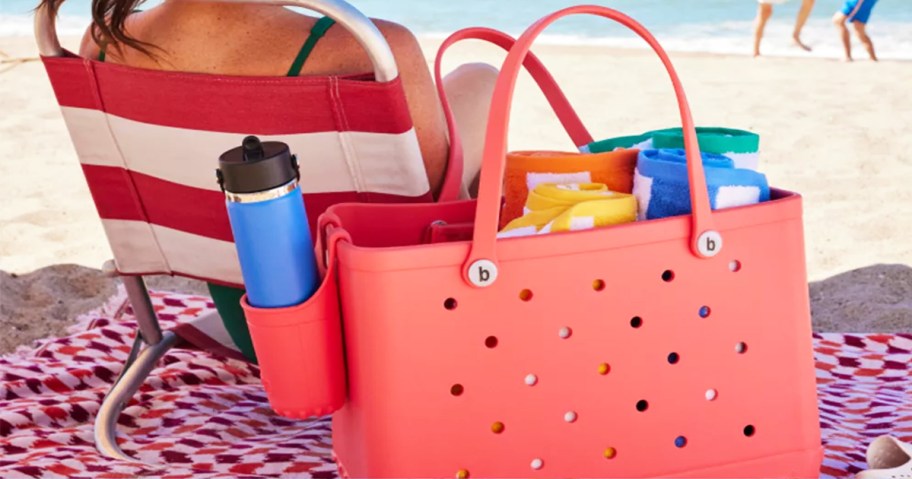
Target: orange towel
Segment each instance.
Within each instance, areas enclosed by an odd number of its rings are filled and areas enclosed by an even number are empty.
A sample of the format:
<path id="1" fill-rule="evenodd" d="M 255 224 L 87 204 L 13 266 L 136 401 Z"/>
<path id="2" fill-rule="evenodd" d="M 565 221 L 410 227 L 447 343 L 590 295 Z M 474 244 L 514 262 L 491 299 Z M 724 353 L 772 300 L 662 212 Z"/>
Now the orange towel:
<path id="1" fill-rule="evenodd" d="M 511 221 L 522 216 L 524 206 L 531 190 L 543 183 L 569 184 L 584 183 L 603 183 L 612 191 L 622 193 L 632 193 L 634 171 L 639 149 L 621 149 L 614 151 L 594 154 L 550 151 L 523 151 L 508 153 L 507 158 L 504 185 L 505 201 L 500 223 L 501 230 Z"/>

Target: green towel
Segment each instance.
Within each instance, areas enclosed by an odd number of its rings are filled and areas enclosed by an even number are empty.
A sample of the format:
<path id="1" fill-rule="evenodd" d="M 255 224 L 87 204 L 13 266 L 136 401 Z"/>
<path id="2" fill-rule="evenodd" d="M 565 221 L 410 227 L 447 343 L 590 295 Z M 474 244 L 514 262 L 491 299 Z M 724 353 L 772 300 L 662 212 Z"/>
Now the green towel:
<path id="1" fill-rule="evenodd" d="M 736 168 L 758 170 L 760 136 L 750 131 L 718 127 L 697 127 L 697 131 L 699 146 L 702 152 L 718 154 L 726 156 L 733 160 Z M 611 138 L 591 143 L 582 149 L 592 153 L 611 151 L 618 148 L 655 149 L 677 149 L 684 148 L 683 136 L 681 128 L 668 128 L 670 129 L 655 130 L 639 135 Z"/>

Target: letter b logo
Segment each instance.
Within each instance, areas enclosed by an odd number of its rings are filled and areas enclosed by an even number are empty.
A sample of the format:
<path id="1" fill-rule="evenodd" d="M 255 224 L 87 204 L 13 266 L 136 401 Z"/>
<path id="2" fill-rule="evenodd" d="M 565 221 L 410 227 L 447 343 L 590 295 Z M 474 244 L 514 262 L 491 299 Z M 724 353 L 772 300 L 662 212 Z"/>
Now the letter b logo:
<path id="1" fill-rule="evenodd" d="M 486 283 L 490 281 L 490 271 L 486 269 L 483 267 L 479 266 L 478 271 L 478 275 L 480 282 Z"/>
<path id="2" fill-rule="evenodd" d="M 469 279 L 474 286 L 479 287 L 485 287 L 489 286 L 495 282 L 497 278 L 498 272 L 497 266 L 490 260 L 477 260 L 469 268 L 468 273 Z"/>
<path id="3" fill-rule="evenodd" d="M 701 234 L 697 241 L 697 246 L 701 255 L 705 257 L 712 257 L 717 255 L 721 251 L 723 242 L 720 234 L 716 231 L 709 230 Z"/>
<path id="4" fill-rule="evenodd" d="M 707 251 L 711 251 L 709 252 L 715 251 L 716 247 L 716 243 L 714 239 L 710 238 L 706 238 L 706 247 Z"/>

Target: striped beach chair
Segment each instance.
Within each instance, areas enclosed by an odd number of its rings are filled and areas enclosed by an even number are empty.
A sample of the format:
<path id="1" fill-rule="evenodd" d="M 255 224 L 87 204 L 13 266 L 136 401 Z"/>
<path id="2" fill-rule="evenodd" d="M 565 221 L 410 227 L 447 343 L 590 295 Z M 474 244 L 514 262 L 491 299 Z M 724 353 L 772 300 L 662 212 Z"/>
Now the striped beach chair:
<path id="1" fill-rule="evenodd" d="M 243 77 L 143 70 L 82 58 L 60 48 L 53 19 L 44 11 L 36 12 L 36 39 L 114 256 L 105 269 L 122 277 L 140 329 L 125 369 L 101 405 L 95 424 L 96 446 L 105 456 L 132 461 L 117 445 L 115 426 L 123 404 L 134 394 L 161 356 L 178 341 L 175 333 L 160 328 L 142 277 L 155 274 L 177 275 L 240 288 L 243 283 L 224 202 L 215 174 L 218 156 L 249 134 L 289 144 L 300 160 L 301 183 L 312 224 L 329 205 L 341 202 L 413 202 L 434 201 L 393 55 L 383 36 L 370 20 L 342 0 L 259 0 L 265 3 L 303 7 L 325 14 L 352 33 L 369 54 L 375 72 L 359 76 Z M 451 121 L 450 165 L 439 200 L 455 200 L 461 187 L 461 153 Z"/>

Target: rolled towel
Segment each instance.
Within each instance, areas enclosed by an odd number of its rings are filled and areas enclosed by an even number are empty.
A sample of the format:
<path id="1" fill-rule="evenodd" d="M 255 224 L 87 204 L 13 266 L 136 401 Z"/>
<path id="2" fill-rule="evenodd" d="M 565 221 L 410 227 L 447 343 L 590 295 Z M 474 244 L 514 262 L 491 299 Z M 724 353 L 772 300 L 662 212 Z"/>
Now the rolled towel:
<path id="1" fill-rule="evenodd" d="M 699 146 L 702 152 L 719 154 L 727 156 L 733 160 L 736 167 L 757 170 L 759 162 L 759 150 L 760 136 L 750 131 L 729 128 L 715 127 L 696 127 Z M 592 143 L 581 148 L 581 151 L 596 153 L 612 151 L 618 148 L 653 149 L 684 148 L 683 134 L 681 128 L 668 128 L 670 129 L 655 130 L 639 135 L 611 138 Z"/>
<path id="2" fill-rule="evenodd" d="M 541 184 L 535 187 L 529 195 L 524 215 L 510 222 L 498 236 L 502 238 L 537 235 L 558 232 L 583 230 L 635 221 L 637 216 L 637 202 L 633 195 L 610 191 L 606 185 L 594 183 L 560 185 L 556 184 Z"/>
<path id="3" fill-rule="evenodd" d="M 685 153 L 683 149 L 652 149 L 640 151 L 634 181 L 634 193 L 638 202 L 638 220 L 654 219 L 687 214 L 691 212 L 690 195 Z M 769 200 L 770 194 L 766 176 L 753 170 L 735 168 L 733 160 L 725 156 L 703 152 L 702 157 L 711 206 L 713 210 L 748 205 Z"/>
<path id="4" fill-rule="evenodd" d="M 759 161 L 759 149 L 760 137 L 755 133 L 743 130 L 717 127 L 698 127 L 697 131 L 699 147 L 702 152 L 719 154 L 731 158 L 736 168 L 757 170 Z M 684 148 L 683 134 L 681 128 L 672 128 L 653 132 L 652 136 L 654 149 L 675 149 Z"/>
<path id="5" fill-rule="evenodd" d="M 501 217 L 500 228 L 504 227 L 511 221 L 523 215 L 523 208 L 530 193 L 537 186 L 544 183 L 565 184 L 600 183 L 605 184 L 609 190 L 622 193 L 632 193 L 633 175 L 637 160 L 637 150 L 619 150 L 595 154 L 588 154 L 572 152 L 536 151 L 526 151 L 512 152 L 507 155 L 504 183 L 505 202 Z"/>
<path id="6" fill-rule="evenodd" d="M 648 132 L 643 134 L 611 138 L 594 142 L 580 148 L 580 151 L 586 153 L 600 153 L 613 151 L 619 149 L 636 149 L 640 150 L 653 148 L 653 143 L 652 132 Z"/>

